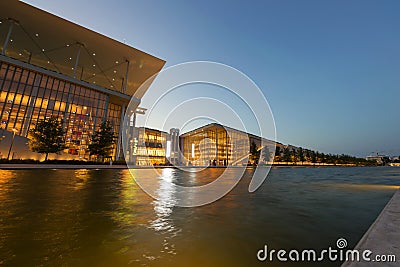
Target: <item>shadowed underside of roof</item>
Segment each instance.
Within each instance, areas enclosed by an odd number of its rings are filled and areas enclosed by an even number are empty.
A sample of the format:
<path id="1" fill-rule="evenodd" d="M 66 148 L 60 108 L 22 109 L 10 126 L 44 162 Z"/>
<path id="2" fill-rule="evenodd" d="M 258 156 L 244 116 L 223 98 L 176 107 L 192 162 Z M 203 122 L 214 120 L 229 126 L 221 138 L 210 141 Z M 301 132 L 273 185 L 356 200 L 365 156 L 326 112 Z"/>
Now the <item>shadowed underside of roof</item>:
<path id="1" fill-rule="evenodd" d="M 164 65 L 165 61 L 100 34 L 17 0 L 0 0 L 0 52 L 6 47 L 5 55 L 28 63 L 106 88 L 141 98 L 146 90 L 137 90 L 146 80 L 159 72 Z"/>

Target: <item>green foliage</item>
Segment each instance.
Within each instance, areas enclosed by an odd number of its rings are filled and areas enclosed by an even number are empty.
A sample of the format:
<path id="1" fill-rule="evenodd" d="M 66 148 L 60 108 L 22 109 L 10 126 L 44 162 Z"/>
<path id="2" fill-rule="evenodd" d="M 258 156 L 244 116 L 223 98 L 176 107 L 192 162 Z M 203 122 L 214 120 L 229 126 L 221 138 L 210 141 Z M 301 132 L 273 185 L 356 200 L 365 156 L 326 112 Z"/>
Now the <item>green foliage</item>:
<path id="1" fill-rule="evenodd" d="M 292 157 L 291 149 L 290 151 L 289 147 L 285 147 L 283 153 L 283 161 L 286 162 L 291 162 L 292 160 L 291 155 Z"/>
<path id="2" fill-rule="evenodd" d="M 299 161 L 303 163 L 305 160 L 304 152 L 302 147 L 300 147 L 298 151 L 298 155 Z"/>
<path id="3" fill-rule="evenodd" d="M 279 162 L 282 160 L 281 157 L 281 147 L 277 145 L 275 151 L 274 161 Z"/>
<path id="4" fill-rule="evenodd" d="M 312 163 L 316 163 L 317 161 L 317 155 L 315 151 L 311 151 L 310 154 L 310 158 Z"/>
<path id="5" fill-rule="evenodd" d="M 298 155 L 297 150 L 293 148 L 291 151 L 292 155 L 292 161 L 295 163 L 297 163 L 298 159 Z"/>
<path id="6" fill-rule="evenodd" d="M 259 160 L 260 156 L 260 152 L 257 147 L 257 146 L 254 141 L 251 144 L 250 148 L 251 158 L 253 162 L 253 164 L 257 164 Z"/>
<path id="7" fill-rule="evenodd" d="M 59 153 L 66 148 L 65 143 L 65 131 L 63 130 L 61 122 L 59 121 L 57 117 L 49 117 L 51 118 L 39 120 L 34 128 L 29 131 L 30 135 L 29 147 L 31 151 L 47 155 L 46 156 L 45 159 L 46 161 L 49 153 Z"/>
<path id="8" fill-rule="evenodd" d="M 261 156 L 263 161 L 265 162 L 269 162 L 271 159 L 271 153 L 268 148 L 268 146 L 264 146 L 261 151 Z"/>
<path id="9" fill-rule="evenodd" d="M 90 154 L 91 155 L 99 156 L 103 158 L 110 155 L 110 154 L 115 143 L 116 136 L 115 135 L 112 127 L 109 121 L 104 121 L 100 126 L 99 130 L 95 132 L 93 136 L 92 137 L 92 141 L 88 148 L 89 148 Z"/>

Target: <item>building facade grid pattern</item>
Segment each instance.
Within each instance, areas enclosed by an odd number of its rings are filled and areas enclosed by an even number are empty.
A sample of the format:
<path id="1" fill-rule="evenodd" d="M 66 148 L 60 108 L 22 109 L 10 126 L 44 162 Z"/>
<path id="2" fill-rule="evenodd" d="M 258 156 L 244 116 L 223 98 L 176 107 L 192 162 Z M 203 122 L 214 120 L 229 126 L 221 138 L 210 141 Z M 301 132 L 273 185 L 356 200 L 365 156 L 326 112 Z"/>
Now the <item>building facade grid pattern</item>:
<path id="1" fill-rule="evenodd" d="M 115 134 L 118 135 L 120 123 L 120 119 L 122 107 L 114 103 L 110 103 L 108 95 L 89 88 L 66 81 L 8 63 L 0 61 L 0 112 L 1 128 L 8 131 L 17 130 L 19 135 L 29 138 L 29 129 L 32 129 L 39 120 L 45 119 L 54 116 L 61 120 L 66 131 L 66 138 L 67 152 L 74 155 L 78 155 L 81 159 L 90 157 L 87 149 L 94 131 L 97 130 L 102 121 L 109 120 L 113 126 Z"/>

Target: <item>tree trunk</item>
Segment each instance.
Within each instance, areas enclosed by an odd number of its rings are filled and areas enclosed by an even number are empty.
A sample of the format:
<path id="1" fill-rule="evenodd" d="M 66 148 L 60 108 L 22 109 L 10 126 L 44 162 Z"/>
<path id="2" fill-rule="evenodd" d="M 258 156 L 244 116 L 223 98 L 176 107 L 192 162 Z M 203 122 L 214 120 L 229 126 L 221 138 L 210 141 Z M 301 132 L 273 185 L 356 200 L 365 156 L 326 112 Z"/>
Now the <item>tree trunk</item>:
<path id="1" fill-rule="evenodd" d="M 48 153 L 46 153 L 45 160 L 46 162 L 48 158 Z"/>

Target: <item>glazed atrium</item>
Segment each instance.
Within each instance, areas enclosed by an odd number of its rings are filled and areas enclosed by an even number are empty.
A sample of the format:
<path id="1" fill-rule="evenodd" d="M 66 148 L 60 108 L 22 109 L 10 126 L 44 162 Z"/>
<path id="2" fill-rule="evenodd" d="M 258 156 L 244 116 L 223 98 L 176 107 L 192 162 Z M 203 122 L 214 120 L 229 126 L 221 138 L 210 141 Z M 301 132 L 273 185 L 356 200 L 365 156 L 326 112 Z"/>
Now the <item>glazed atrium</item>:
<path id="1" fill-rule="evenodd" d="M 120 126 L 125 114 L 126 107 L 131 99 L 138 105 L 147 88 L 138 89 L 146 80 L 159 72 L 164 65 L 165 61 L 76 24 L 16 0 L 1 0 L 0 5 L 0 115 L 2 135 L 6 138 L 0 141 L 0 153 L 4 156 L 9 145 L 12 132 L 17 136 L 16 141 L 26 144 L 29 132 L 39 120 L 55 116 L 62 122 L 66 132 L 65 136 L 67 148 L 63 154 L 82 159 L 89 159 L 88 145 L 93 134 L 103 121 L 110 121 L 118 140 L 114 148 L 113 157 L 118 158 L 122 155 Z M 16 158 L 39 158 L 21 144 L 15 144 Z M 127 114 L 133 118 L 135 114 Z"/>
<path id="2" fill-rule="evenodd" d="M 206 125 L 185 133 L 180 136 L 182 155 L 181 164 L 188 166 L 241 166 L 249 164 L 249 160 L 251 152 L 249 147 L 253 144 L 260 152 L 264 147 L 268 147 L 270 153 L 275 151 L 275 146 L 279 144 L 261 137 L 219 124 L 215 123 L 210 124 Z M 261 156 L 261 162 L 263 161 Z"/>

